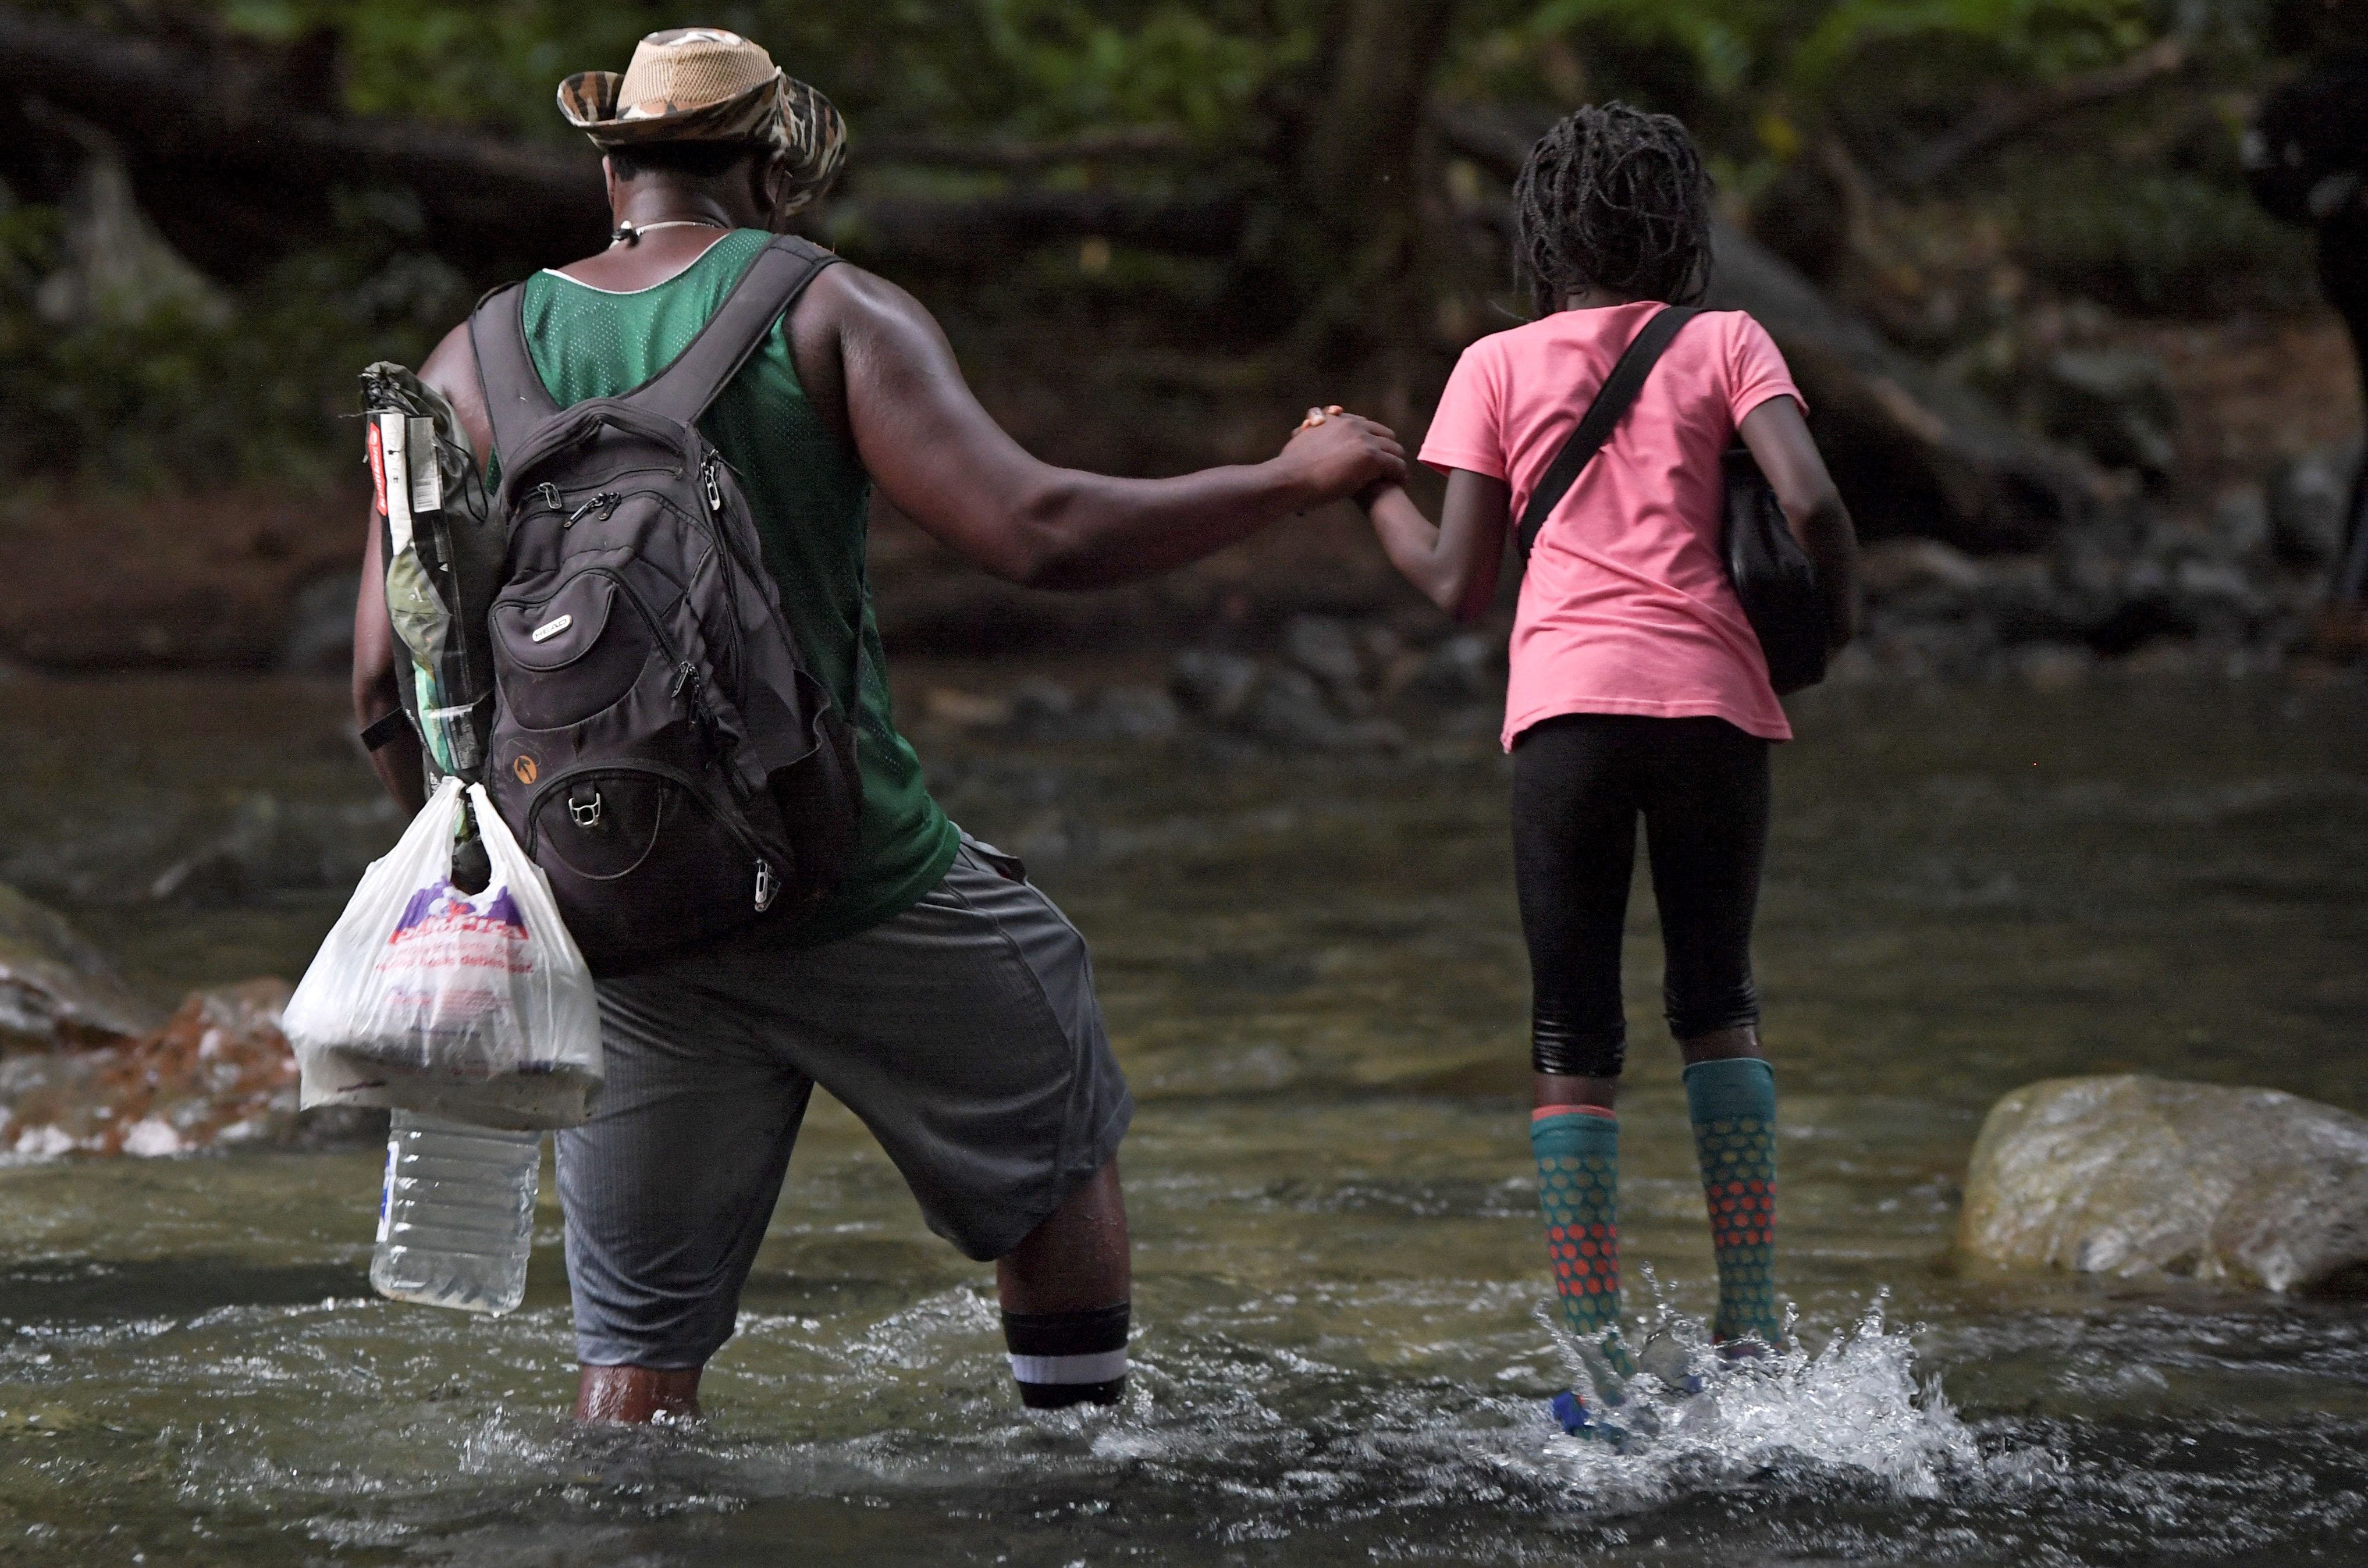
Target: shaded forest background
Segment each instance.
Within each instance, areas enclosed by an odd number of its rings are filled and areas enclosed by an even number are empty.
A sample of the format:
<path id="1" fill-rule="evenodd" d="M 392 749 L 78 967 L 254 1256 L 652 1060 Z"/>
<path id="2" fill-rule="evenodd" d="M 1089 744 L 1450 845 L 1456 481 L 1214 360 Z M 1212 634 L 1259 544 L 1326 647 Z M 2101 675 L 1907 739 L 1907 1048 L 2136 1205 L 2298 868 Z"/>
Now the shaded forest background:
<path id="1" fill-rule="evenodd" d="M 853 129 L 848 177 L 806 230 L 912 289 L 940 313 L 988 405 L 1046 457 L 1135 473 L 1265 456 L 1308 401 L 1349 401 L 1415 434 L 1461 347 L 1527 314 L 1505 250 L 1508 179 L 1535 132 L 1575 104 L 1614 97 L 1682 116 L 1702 142 L 1720 186 L 1722 295 L 1768 320 L 1802 379 L 1865 533 L 2024 557 L 2131 509 L 2207 528 L 2228 491 L 2351 437 L 2359 415 L 2339 331 L 2315 299 L 2309 236 L 2270 222 L 2247 197 L 2237 147 L 2253 103 L 2314 49 L 2368 35 L 2368 7 L 2351 0 L 877 0 L 660 6 L 613 0 L 354 6 L 336 0 L 122 0 L 0 9 L 0 655 L 56 665 L 273 663 L 341 591 L 359 533 L 353 374 L 372 358 L 417 361 L 485 286 L 603 243 L 596 157 L 551 107 L 555 82 L 578 68 L 620 69 L 643 32 L 695 19 L 743 30 L 837 99 Z M 1319 518 L 1156 589 L 1060 604 L 978 584 L 890 516 L 876 531 L 884 620 L 905 646 L 963 653 L 1169 637 L 1213 619 L 1257 626 L 1305 608 L 1413 617 L 1352 517 Z M 2079 635 L 2111 652 L 2147 634 L 2127 626 Z"/>

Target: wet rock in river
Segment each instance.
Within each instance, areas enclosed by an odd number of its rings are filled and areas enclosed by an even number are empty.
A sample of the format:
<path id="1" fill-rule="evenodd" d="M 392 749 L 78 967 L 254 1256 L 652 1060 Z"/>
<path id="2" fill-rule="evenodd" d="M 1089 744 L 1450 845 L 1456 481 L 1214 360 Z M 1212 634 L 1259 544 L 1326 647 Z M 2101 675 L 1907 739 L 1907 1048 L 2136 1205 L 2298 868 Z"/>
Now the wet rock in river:
<path id="1" fill-rule="evenodd" d="M 298 1066 L 279 1022 L 290 989 L 281 981 L 268 979 L 193 994 L 163 1027 L 137 1040 L 79 1051 L 13 1055 L 0 1060 L 0 1153 L 33 1158 L 75 1153 L 155 1157 L 245 1143 L 312 1143 L 374 1134 L 383 1122 L 364 1113 L 298 1114 Z"/>
<path id="2" fill-rule="evenodd" d="M 0 884 L 0 1053 L 102 1046 L 142 1036 L 156 1026 L 159 1013 L 129 990 L 105 958 L 61 915 L 6 886 Z"/>
<path id="3" fill-rule="evenodd" d="M 1022 682 L 1008 694 L 1008 728 L 1019 739 L 1049 741 L 1068 738 L 1079 705 L 1074 693 L 1063 685 L 1048 679 L 1034 679 Z"/>
<path id="4" fill-rule="evenodd" d="M 1152 687 L 1129 685 L 1104 688 L 1087 704 L 1080 722 L 1086 739 L 1142 742 L 1166 740 L 1175 734 L 1181 726 L 1181 715 L 1176 702 L 1165 692 Z"/>
<path id="5" fill-rule="evenodd" d="M 2118 1075 L 2049 1080 L 2025 1086 L 2001 1099 L 1985 1121 L 1969 1169 L 1957 1241 L 1962 1254 L 1996 1265 L 2126 1276 L 2168 1275 L 2283 1290 L 2357 1290 L 2368 1284 L 2368 1119 L 2284 1093 Z"/>
<path id="6" fill-rule="evenodd" d="M 2334 560 L 2343 538 L 2345 513 L 2361 455 L 2357 450 L 2329 449 L 2305 455 L 2282 466 L 2271 479 L 2267 499 L 2273 549 L 2279 560 L 2288 565 L 2306 569 L 2323 568 Z"/>
<path id="7" fill-rule="evenodd" d="M 1503 641 L 1474 632 L 1453 635 L 1417 657 L 1393 683 L 1408 694 L 1438 703 L 1459 704 L 1501 699 L 1505 689 L 1507 657 Z"/>
<path id="8" fill-rule="evenodd" d="M 951 687 L 937 687 L 926 691 L 922 710 L 927 722 L 959 729 L 994 729 L 1011 723 L 1015 705 L 1008 697 L 979 694 Z"/>
<path id="9" fill-rule="evenodd" d="M 1176 702 L 1157 688 L 1133 685 L 1114 686 L 1082 695 L 1050 680 L 1030 680 L 1014 688 L 1005 702 L 1004 730 L 1015 740 L 1042 743 L 1084 742 L 1157 742 L 1173 736 L 1180 726 L 1181 718 Z"/>
<path id="10" fill-rule="evenodd" d="M 2178 402 L 2163 363 L 2152 355 L 2124 350 L 2066 350 L 2052 356 L 2042 368 L 2037 391 L 2040 416 L 2049 434 L 2081 447 L 2106 467 L 2135 469 L 2153 476 L 2167 475 L 2177 458 Z"/>
<path id="11" fill-rule="evenodd" d="M 174 859 L 149 882 L 148 894 L 158 901 L 201 905 L 229 904 L 276 892 L 348 888 L 393 839 L 404 820 L 391 801 L 380 796 L 361 804 L 328 806 L 255 792 L 239 800 L 228 825 Z"/>
<path id="12" fill-rule="evenodd" d="M 1230 722 L 1241 713 L 1258 686 L 1260 671 L 1257 661 L 1239 654 L 1208 649 L 1187 649 L 1177 656 L 1171 671 L 1170 690 L 1184 709 L 1196 716 L 1217 722 Z"/>
<path id="13" fill-rule="evenodd" d="M 1304 615 L 1293 618 L 1285 629 L 1284 650 L 1293 665 L 1335 689 L 1355 687 L 1362 677 L 1362 663 L 1350 631 L 1345 623 L 1329 617 Z"/>
<path id="14" fill-rule="evenodd" d="M 1406 744 L 1406 733 L 1392 722 L 1373 716 L 1374 698 L 1359 678 L 1335 684 L 1321 681 L 1297 660 L 1273 665 L 1230 653 L 1197 648 L 1179 654 L 1172 669 L 1170 689 L 1181 709 L 1205 723 L 1279 747 L 1323 751 L 1394 749 Z M 1328 636 L 1303 638 L 1322 658 L 1345 652 L 1346 661 L 1361 671 L 1361 659 L 1343 628 L 1332 623 L 1343 635 L 1336 646 Z"/>
<path id="15" fill-rule="evenodd" d="M 2266 563 L 2270 554 L 2273 530 L 2266 489 L 2260 484 L 2245 483 L 2226 487 L 2214 499 L 2209 525 L 2210 551 L 2216 560 L 2250 568 Z"/>
<path id="16" fill-rule="evenodd" d="M 1335 709 L 1314 677 L 1295 666 L 1265 671 L 1238 727 L 1249 734 L 1278 747 L 1325 751 L 1395 749 L 1406 743 L 1404 731 L 1389 721 L 1360 716 L 1345 716 Z"/>

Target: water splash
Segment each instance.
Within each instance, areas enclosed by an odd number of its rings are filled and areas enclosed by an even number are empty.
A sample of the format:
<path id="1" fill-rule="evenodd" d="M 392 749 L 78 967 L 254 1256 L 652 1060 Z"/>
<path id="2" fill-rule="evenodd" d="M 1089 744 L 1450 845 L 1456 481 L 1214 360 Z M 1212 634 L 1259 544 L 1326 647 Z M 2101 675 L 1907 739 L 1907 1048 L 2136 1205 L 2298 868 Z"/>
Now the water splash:
<path id="1" fill-rule="evenodd" d="M 1835 1333 L 1814 1353 L 1805 1346 L 1796 1321 L 1787 1321 L 1788 1349 L 1756 1358 L 1727 1360 L 1710 1345 L 1704 1324 L 1660 1301 L 1637 1353 L 1642 1370 L 1625 1385 L 1623 1403 L 1611 1413 L 1615 1439 L 1554 1436 L 1547 1451 L 1590 1511 L 1627 1511 L 1661 1505 L 1679 1494 L 1789 1471 L 1841 1471 L 1902 1499 L 1937 1499 L 1951 1484 L 1987 1477 L 2000 1460 L 1987 1456 L 1943 1392 L 1938 1375 L 1918 1377 L 1912 1332 L 1886 1323 L 1887 1290 L 1879 1292 L 1854 1324 Z M 1582 1392 L 1593 1385 L 1577 1346 L 1548 1318 Z"/>

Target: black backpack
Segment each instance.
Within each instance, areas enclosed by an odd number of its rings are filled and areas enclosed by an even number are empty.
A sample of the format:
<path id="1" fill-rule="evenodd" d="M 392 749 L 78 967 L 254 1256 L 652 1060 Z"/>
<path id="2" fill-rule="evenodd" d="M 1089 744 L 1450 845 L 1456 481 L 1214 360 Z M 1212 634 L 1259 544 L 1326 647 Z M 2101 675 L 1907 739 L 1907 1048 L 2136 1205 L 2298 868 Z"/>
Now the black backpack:
<path id="1" fill-rule="evenodd" d="M 522 284 L 488 295 L 469 322 L 502 473 L 495 506 L 508 539 L 505 580 L 489 614 L 495 690 L 485 774 L 492 799 L 529 856 L 546 872 L 568 927 L 597 975 L 618 974 L 764 921 L 787 922 L 810 910 L 841 881 L 853 858 L 860 798 L 852 733 L 808 664 L 782 612 L 737 475 L 696 425 L 813 278 L 836 258 L 802 240 L 781 236 L 763 249 L 691 344 L 664 371 L 627 394 L 556 407 L 534 368 L 524 337 Z"/>
<path id="2" fill-rule="evenodd" d="M 1738 443 L 1723 455 L 1724 516 L 1723 557 L 1726 572 L 1764 653 L 1774 691 L 1783 696 L 1818 683 L 1827 671 L 1830 621 L 1814 564 L 1792 532 L 1776 497 L 1748 449 Z M 1625 349 L 1528 501 L 1519 525 L 1518 541 L 1525 564 L 1547 517 L 1626 415 L 1653 368 L 1679 330 L 1699 312 L 1692 307 L 1670 306 L 1656 313 Z"/>

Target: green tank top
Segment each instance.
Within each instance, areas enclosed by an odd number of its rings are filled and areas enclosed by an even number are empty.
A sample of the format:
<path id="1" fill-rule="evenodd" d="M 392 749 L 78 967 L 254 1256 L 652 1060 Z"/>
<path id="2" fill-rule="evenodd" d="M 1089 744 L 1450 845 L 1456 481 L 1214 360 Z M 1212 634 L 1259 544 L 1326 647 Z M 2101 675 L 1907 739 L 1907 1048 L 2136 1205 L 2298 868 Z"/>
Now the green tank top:
<path id="1" fill-rule="evenodd" d="M 896 730 L 865 574 L 869 475 L 819 417 L 804 393 L 789 350 L 785 325 L 777 325 L 758 353 L 718 398 L 700 425 L 708 440 L 738 470 L 786 615 L 816 676 L 855 721 L 862 797 L 859 862 L 849 879 L 794 934 L 801 946 L 848 937 L 903 913 L 943 877 L 957 853 L 960 835 L 927 790 L 916 754 Z M 770 236 L 744 229 L 724 236 L 682 273 L 648 290 L 615 294 L 545 271 L 527 281 L 524 301 L 526 334 L 533 363 L 552 398 L 562 405 L 629 392 L 663 369 L 689 345 Z M 855 690 L 859 638 L 863 651 L 861 692 Z"/>

